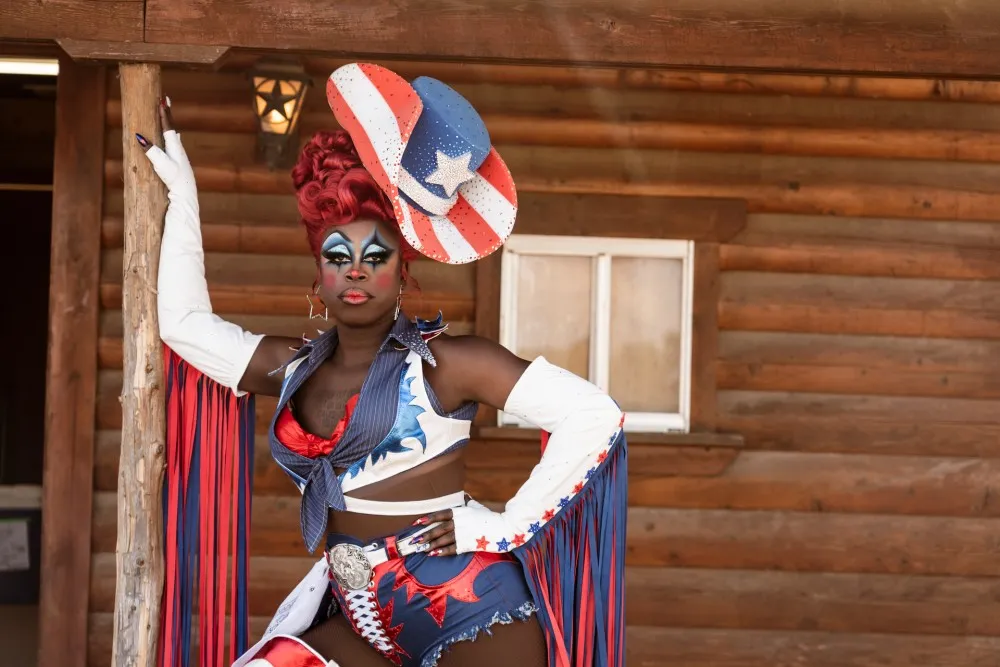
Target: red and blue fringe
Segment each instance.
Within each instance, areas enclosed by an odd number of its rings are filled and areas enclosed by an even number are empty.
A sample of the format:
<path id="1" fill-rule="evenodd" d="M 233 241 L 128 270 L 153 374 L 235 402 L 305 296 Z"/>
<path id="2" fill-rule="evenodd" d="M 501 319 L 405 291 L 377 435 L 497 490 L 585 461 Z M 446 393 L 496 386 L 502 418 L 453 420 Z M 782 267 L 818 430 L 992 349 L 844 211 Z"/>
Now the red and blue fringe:
<path id="1" fill-rule="evenodd" d="M 231 390 L 206 377 L 165 346 L 166 384 L 166 470 L 164 482 L 165 576 L 159 649 L 159 667 L 191 667 L 192 621 L 197 611 L 199 650 L 196 667 L 227 667 L 248 648 L 249 638 L 247 592 L 248 548 L 254 445 L 254 395 L 237 396 Z M 226 639 L 226 618 L 230 618 L 228 643 Z"/>
<path id="2" fill-rule="evenodd" d="M 588 481 L 585 487 L 527 543 L 513 552 L 524 567 L 547 641 L 550 667 L 623 667 L 625 651 L 624 585 L 627 508 L 627 448 L 624 433 L 620 432 L 614 441 L 606 459 Z"/>

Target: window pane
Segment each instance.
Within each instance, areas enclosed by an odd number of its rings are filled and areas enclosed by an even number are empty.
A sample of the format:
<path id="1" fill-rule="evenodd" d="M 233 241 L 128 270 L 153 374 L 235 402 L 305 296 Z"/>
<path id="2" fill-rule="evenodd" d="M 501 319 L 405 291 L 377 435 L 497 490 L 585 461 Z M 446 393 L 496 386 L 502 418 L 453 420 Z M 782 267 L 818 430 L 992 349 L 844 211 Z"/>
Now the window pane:
<path id="1" fill-rule="evenodd" d="M 618 257 L 612 260 L 610 380 L 609 392 L 625 411 L 642 412 L 679 412 L 679 401 L 683 268 L 682 260 L 676 259 Z"/>
<path id="2" fill-rule="evenodd" d="M 585 378 L 589 377 L 589 353 L 590 341 L 592 261 L 590 257 L 519 255 L 518 261 L 517 308 L 517 354 L 530 361 L 541 354 L 551 362 Z"/>

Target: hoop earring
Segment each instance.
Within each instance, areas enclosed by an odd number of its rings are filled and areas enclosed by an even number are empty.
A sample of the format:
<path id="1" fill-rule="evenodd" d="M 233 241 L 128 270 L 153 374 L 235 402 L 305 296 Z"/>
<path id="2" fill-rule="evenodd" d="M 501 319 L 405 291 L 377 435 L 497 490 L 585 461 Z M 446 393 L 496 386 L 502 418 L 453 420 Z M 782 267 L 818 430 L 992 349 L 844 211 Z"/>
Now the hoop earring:
<path id="1" fill-rule="evenodd" d="M 313 296 L 307 293 L 306 295 L 309 306 L 309 319 L 321 319 L 328 322 L 328 308 L 320 298 L 320 303 L 324 304 L 324 310 L 322 314 L 314 314 L 314 307 Z M 318 294 L 318 285 L 315 289 L 314 294 Z"/>
<path id="2" fill-rule="evenodd" d="M 395 313 L 394 317 L 394 321 L 398 320 L 400 312 L 401 306 L 401 299 L 403 290 L 403 286 L 401 285 L 399 293 L 397 297 Z"/>

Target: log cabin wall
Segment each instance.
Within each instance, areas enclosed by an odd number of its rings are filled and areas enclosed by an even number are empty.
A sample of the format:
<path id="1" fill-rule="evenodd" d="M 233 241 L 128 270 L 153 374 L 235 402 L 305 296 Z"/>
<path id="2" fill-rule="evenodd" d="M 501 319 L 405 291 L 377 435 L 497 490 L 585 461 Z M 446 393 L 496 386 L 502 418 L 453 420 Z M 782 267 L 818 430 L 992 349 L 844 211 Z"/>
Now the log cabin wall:
<path id="1" fill-rule="evenodd" d="M 596 193 L 745 199 L 749 214 L 744 230 L 718 249 L 717 430 L 742 435 L 744 448 L 641 446 L 632 470 L 628 589 L 628 664 L 750 667 L 793 664 L 814 667 L 993 664 L 1000 649 L 1000 526 L 996 487 L 1000 465 L 1000 379 L 994 361 L 1000 352 L 1000 84 L 761 75 L 747 76 L 396 64 L 398 72 L 435 74 L 457 86 L 484 114 L 522 192 Z M 286 171 L 271 173 L 254 161 L 254 118 L 239 61 L 220 72 L 166 71 L 163 84 L 199 179 L 208 278 L 216 311 L 253 330 L 292 335 L 311 333 L 305 294 L 314 276 Z M 121 139 L 117 81 L 110 80 L 103 245 L 89 665 L 109 663 L 115 538 L 115 488 L 121 414 Z M 258 438 L 252 532 L 251 611 L 256 632 L 309 565 L 298 531 L 298 493 L 269 459 L 264 439 Z M 442 309 L 457 333 L 474 330 L 476 269 L 419 262 L 414 271 L 423 291 L 406 302 L 410 313 L 427 317 Z M 470 459 L 470 490 L 488 501 L 505 500 L 530 468 L 535 446 L 516 449 L 475 444 Z M 324 77 L 337 63 L 315 60 L 308 65 L 317 78 L 305 114 L 303 133 L 334 125 L 323 96 Z M 263 434 L 274 400 L 258 399 L 257 434 Z"/>

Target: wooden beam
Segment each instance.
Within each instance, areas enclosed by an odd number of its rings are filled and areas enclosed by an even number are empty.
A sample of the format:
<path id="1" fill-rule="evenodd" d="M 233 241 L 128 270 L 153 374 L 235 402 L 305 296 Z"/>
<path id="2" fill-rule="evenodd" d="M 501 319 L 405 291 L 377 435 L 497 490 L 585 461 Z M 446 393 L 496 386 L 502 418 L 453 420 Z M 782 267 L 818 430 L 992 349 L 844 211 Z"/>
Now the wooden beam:
<path id="1" fill-rule="evenodd" d="M 118 512 L 116 553 L 118 570 L 113 643 L 114 647 L 113 667 L 156 667 L 164 568 L 163 559 L 162 492 L 165 452 L 164 360 L 158 329 L 155 291 L 163 217 L 166 207 L 166 190 L 133 137 L 136 131 L 158 142 L 156 108 L 161 95 L 159 66 L 150 64 L 124 64 L 119 67 L 123 105 L 125 227 L 123 273 L 124 378 L 121 398 L 123 419 L 118 498 Z"/>
<path id="2" fill-rule="evenodd" d="M 43 482 L 40 610 L 40 648 L 38 667 L 84 667 L 86 661 L 88 597 L 83 583 L 89 578 L 91 511 L 93 490 L 94 422 L 97 383 L 98 293 L 100 258 L 100 229 L 102 208 L 106 77 L 104 68 L 80 66 L 63 57 L 58 81 L 52 217 L 49 332 Z"/>
<path id="3" fill-rule="evenodd" d="M 99 40 L 132 41 L 139 42 L 143 40 L 144 4 L 141 0 L 104 0 L 97 2 L 90 0 L 46 0 L 42 2 L 17 2 L 10 0 L 0 3 L 0 39 L 41 40 L 68 38 Z"/>
<path id="4" fill-rule="evenodd" d="M 1000 5 L 993 0 L 943 0 L 937 3 L 902 0 L 840 0 L 836 2 L 771 0 L 749 3 L 742 0 L 677 0 L 668 7 L 657 0 L 638 0 L 616 4 L 607 0 L 471 0 L 443 11 L 440 3 L 426 0 L 401 0 L 393 3 L 364 0 L 289 0 L 277 4 L 268 0 L 149 0 L 146 4 L 145 40 L 152 42 L 175 42 L 181 34 L 188 43 L 268 49 L 291 49 L 360 54 L 375 58 L 407 58 L 550 63 L 638 65 L 661 67 L 750 69 L 915 74 L 967 77 L 995 77 L 1000 75 L 1000 47 L 994 27 L 1000 23 Z"/>
<path id="5" fill-rule="evenodd" d="M 56 41 L 71 57 L 78 60 L 95 61 L 136 62 L 190 64 L 213 66 L 217 66 L 230 49 L 225 46 L 181 44 L 152 44 L 144 42 L 119 42 L 63 38 Z"/>

